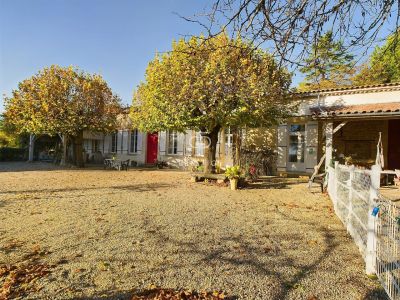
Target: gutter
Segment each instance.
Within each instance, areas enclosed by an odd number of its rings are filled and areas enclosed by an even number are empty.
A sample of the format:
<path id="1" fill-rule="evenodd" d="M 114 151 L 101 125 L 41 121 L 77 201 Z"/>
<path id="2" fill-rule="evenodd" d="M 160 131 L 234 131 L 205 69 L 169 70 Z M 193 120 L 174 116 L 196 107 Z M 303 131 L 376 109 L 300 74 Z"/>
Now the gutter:
<path id="1" fill-rule="evenodd" d="M 386 112 L 381 114 L 373 113 L 351 114 L 336 114 L 332 115 L 320 116 L 311 115 L 312 119 L 339 119 L 353 119 L 367 117 L 374 118 L 393 117 L 399 117 L 400 119 L 400 112 Z"/>

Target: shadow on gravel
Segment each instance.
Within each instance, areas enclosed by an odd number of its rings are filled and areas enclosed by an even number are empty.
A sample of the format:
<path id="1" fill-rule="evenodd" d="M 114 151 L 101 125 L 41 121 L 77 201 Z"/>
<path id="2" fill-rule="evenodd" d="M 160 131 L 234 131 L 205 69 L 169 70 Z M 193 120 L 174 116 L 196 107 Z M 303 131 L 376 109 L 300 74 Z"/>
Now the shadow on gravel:
<path id="1" fill-rule="evenodd" d="M 18 193 L 16 194 L 27 193 L 51 193 L 74 192 L 82 192 L 92 190 L 101 190 L 114 189 L 123 191 L 128 190 L 134 192 L 140 192 L 155 191 L 162 188 L 173 188 L 176 186 L 172 184 L 154 183 L 149 184 L 143 184 L 121 185 L 114 186 L 98 187 L 72 188 L 50 189 L 38 189 L 24 190 L 8 191 L 0 192 L 0 194 L 11 194 Z"/>
<path id="2" fill-rule="evenodd" d="M 57 164 L 50 162 L 36 161 L 32 162 L 22 161 L 6 162 L 0 161 L 0 172 L 15 172 L 48 171 L 82 171 L 89 172 L 102 170 L 101 171 L 112 173 L 125 172 L 127 171 L 119 171 L 115 169 L 104 169 L 104 165 L 102 163 L 98 164 L 90 164 L 92 163 L 85 164 L 85 168 L 78 168 L 73 165 L 65 166 L 61 166 Z M 138 167 L 130 167 L 128 171 L 146 172 L 150 171 L 165 172 L 183 172 L 179 169 L 173 169 L 167 168 L 163 169 L 159 169 L 156 167 L 151 166 L 147 167 L 140 166 Z"/>
<path id="3" fill-rule="evenodd" d="M 131 300 L 133 296 L 133 292 L 131 291 L 106 291 L 104 292 L 100 292 L 93 296 L 74 297 L 73 300 Z"/>
<path id="4" fill-rule="evenodd" d="M 300 182 L 287 182 L 281 181 L 283 182 L 258 182 L 248 183 L 248 185 L 243 189 L 290 189 L 292 185 L 294 185 L 303 184 Z"/>
<path id="5" fill-rule="evenodd" d="M 152 240 L 157 244 L 170 243 L 177 247 L 181 255 L 185 256 L 193 253 L 200 258 L 193 267 L 211 266 L 216 267 L 222 263 L 230 266 L 238 275 L 243 266 L 248 266 L 254 273 L 270 277 L 279 282 L 280 289 L 275 291 L 275 295 L 268 295 L 268 299 L 275 300 L 292 298 L 295 291 L 304 289 L 303 285 L 312 274 L 324 268 L 325 261 L 329 259 L 340 244 L 334 230 L 321 225 L 316 221 L 309 221 L 280 212 L 281 218 L 297 224 L 314 228 L 323 236 L 323 243 L 320 250 L 316 251 L 312 263 L 305 264 L 289 254 L 291 249 L 287 249 L 283 246 L 286 242 L 296 240 L 303 244 L 298 246 L 304 249 L 310 248 L 307 241 L 301 234 L 294 232 L 288 235 L 274 237 L 272 232 L 267 239 L 273 239 L 270 247 L 263 246 L 264 233 L 247 238 L 242 236 L 220 236 L 218 242 L 204 238 L 199 238 L 199 243 L 182 240 L 163 234 L 161 228 L 152 231 L 153 225 L 151 218 L 146 218 L 144 223 L 147 233 L 147 239 Z M 176 270 L 188 267 L 188 262 L 175 261 L 170 264 L 161 267 L 153 272 L 164 272 L 166 268 Z M 365 299 L 387 299 L 383 289 L 376 288 L 366 294 Z M 361 289 L 365 288 L 365 283 L 354 277 L 347 287 Z M 341 288 L 339 282 L 337 286 L 327 286 L 325 291 Z M 307 299 L 319 299 L 320 295 L 309 294 Z M 288 279 L 287 268 L 295 270 Z M 238 245 L 233 248 L 226 245 Z M 339 270 L 331 269 L 333 273 Z M 209 244 L 208 248 L 203 246 Z M 337 269 L 341 268 L 339 263 Z"/>
<path id="6" fill-rule="evenodd" d="M 390 299 L 387 295 L 383 289 L 384 288 L 379 288 L 381 289 L 375 289 L 371 291 L 369 291 L 365 297 L 364 296 L 363 300 L 372 300 L 381 299 L 390 300 Z"/>
<path id="7" fill-rule="evenodd" d="M 135 299 L 157 299 L 153 297 L 146 297 L 147 291 L 143 292 L 121 291 L 123 292 L 115 291 L 107 291 L 105 292 L 100 292 L 93 296 L 87 297 L 89 296 L 77 297 L 71 299 L 76 300 L 131 300 L 136 295 Z M 235 300 L 240 299 L 236 296 L 226 296 L 222 299 L 227 300 Z M 178 298 L 181 299 L 199 299 L 197 298 L 191 298 L 187 297 L 189 298 Z M 164 299 L 170 299 L 168 298 L 161 298 Z M 217 299 L 217 297 L 214 298 Z"/>
<path id="8" fill-rule="evenodd" d="M 49 162 L 50 163 L 44 162 L 0 162 L 0 172 L 14 172 L 35 171 L 53 171 L 62 170 L 65 169 L 61 167 Z"/>

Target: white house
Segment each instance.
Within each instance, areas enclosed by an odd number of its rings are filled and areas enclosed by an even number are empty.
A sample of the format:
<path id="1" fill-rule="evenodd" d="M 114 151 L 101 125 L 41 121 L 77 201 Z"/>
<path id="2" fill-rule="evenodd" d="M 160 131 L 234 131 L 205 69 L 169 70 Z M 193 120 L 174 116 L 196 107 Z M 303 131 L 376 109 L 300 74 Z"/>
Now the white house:
<path id="1" fill-rule="evenodd" d="M 87 157 L 87 161 L 98 162 L 105 157 L 117 156 L 120 160 L 125 160 L 129 159 L 139 165 L 153 164 L 157 161 L 165 161 L 171 166 L 183 168 L 189 168 L 197 164 L 204 159 L 204 144 L 199 131 L 189 130 L 185 132 L 168 131 L 149 133 L 141 132 L 137 130 L 125 129 L 119 129 L 115 133 L 109 134 L 97 134 L 89 132 L 84 132 L 84 142 L 83 146 Z M 221 130 L 217 150 L 217 154 L 218 162 L 222 168 L 232 164 L 232 134 L 227 130 Z"/>
<path id="2" fill-rule="evenodd" d="M 281 173 L 308 174 L 313 172 L 315 167 L 324 155 L 326 165 L 330 163 L 333 158 L 337 160 L 351 160 L 353 163 L 367 167 L 373 163 L 376 155 L 376 146 L 381 133 L 384 153 L 385 168 L 394 169 L 400 169 L 400 83 L 353 87 L 305 92 L 296 94 L 297 98 L 301 100 L 301 104 L 296 115 L 274 129 L 255 129 L 256 135 L 262 136 L 267 134 L 275 138 L 261 138 L 256 142 L 262 146 L 267 143 L 277 151 L 276 172 Z M 124 160 L 129 159 L 139 165 L 153 164 L 157 161 L 165 161 L 174 167 L 189 168 L 204 159 L 204 146 L 200 133 L 193 130 L 188 130 L 184 133 L 172 131 L 148 133 L 131 130 L 127 120 L 122 128 L 111 134 L 97 134 L 89 132 L 84 133 L 84 147 L 87 160 L 100 163 L 104 158 L 115 155 Z M 233 137 L 229 129 L 223 129 L 220 133 L 217 151 L 217 164 L 222 168 L 232 165 L 232 149 Z M 126 115 L 121 117 L 129 120 Z"/>
<path id="3" fill-rule="evenodd" d="M 393 83 L 367 86 L 351 87 L 298 93 L 297 95 L 302 101 L 297 115 L 278 127 L 277 142 L 278 159 L 277 164 L 277 171 L 291 173 L 311 173 L 325 152 L 325 165 L 329 164 L 333 158 L 337 160 L 350 159 L 353 163 L 367 167 L 375 161 L 377 143 L 381 132 L 384 152 L 385 166 L 391 169 L 400 168 L 400 83 Z"/>

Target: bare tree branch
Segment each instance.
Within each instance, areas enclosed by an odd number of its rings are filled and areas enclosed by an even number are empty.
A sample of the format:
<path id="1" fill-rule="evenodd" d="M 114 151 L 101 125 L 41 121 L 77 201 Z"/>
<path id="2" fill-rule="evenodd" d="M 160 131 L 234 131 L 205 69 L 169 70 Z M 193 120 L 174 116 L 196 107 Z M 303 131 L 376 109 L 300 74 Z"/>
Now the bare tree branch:
<path id="1" fill-rule="evenodd" d="M 249 40 L 258 46 L 267 47 L 282 64 L 301 65 L 304 58 L 308 56 L 322 34 L 330 30 L 335 34 L 335 38 L 343 43 L 343 51 L 360 51 L 363 55 L 377 42 L 385 39 L 399 28 L 400 12 L 400 0 L 289 0 L 285 1 L 273 0 L 215 0 L 212 6 L 204 14 L 184 19 L 191 22 L 195 22 L 204 28 L 207 35 L 206 39 L 228 31 L 235 35 Z"/>

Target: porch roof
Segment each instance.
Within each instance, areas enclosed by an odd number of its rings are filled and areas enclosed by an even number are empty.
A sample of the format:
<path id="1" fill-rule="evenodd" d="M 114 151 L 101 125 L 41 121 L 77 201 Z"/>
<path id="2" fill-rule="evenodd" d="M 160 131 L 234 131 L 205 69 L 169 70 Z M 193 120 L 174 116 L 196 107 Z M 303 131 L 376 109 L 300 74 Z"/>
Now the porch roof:
<path id="1" fill-rule="evenodd" d="M 342 106 L 334 106 L 316 107 L 310 108 L 311 113 L 314 118 L 320 118 L 347 117 L 351 118 L 355 117 L 380 116 L 400 116 L 400 102 L 392 102 L 388 103 L 377 103 L 365 104 Z"/>

